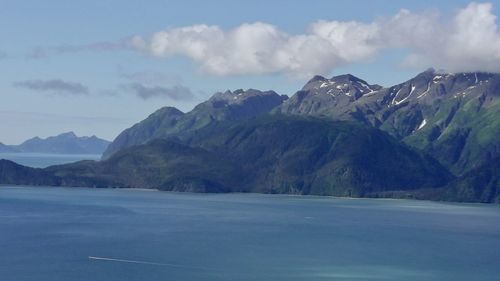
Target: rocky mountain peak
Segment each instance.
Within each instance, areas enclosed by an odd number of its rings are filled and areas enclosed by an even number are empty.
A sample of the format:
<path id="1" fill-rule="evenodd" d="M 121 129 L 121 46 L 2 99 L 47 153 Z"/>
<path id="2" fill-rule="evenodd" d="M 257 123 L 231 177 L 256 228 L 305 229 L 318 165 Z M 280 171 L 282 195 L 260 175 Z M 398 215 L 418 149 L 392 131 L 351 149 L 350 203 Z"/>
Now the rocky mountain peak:
<path id="1" fill-rule="evenodd" d="M 386 95 L 383 99 L 385 104 L 389 106 L 398 106 L 406 102 L 414 104 L 432 104 L 440 99 L 469 99 L 473 97 L 486 96 L 496 93 L 500 86 L 500 75 L 498 74 L 479 72 L 457 73 L 447 73 L 430 69 L 419 74 L 413 78 L 405 82 L 386 89 L 381 95 Z"/>
<path id="2" fill-rule="evenodd" d="M 222 92 L 218 92 L 213 95 L 207 102 L 217 107 L 222 106 L 236 105 L 245 103 L 251 99 L 256 99 L 269 100 L 269 102 L 275 104 L 276 102 L 280 103 L 288 98 L 284 95 L 281 96 L 275 92 L 271 90 L 267 91 L 262 91 L 254 89 L 249 89 L 245 90 L 241 89 L 238 89 L 233 91 L 229 90 Z M 202 105 L 206 103 L 202 103 Z"/>
<path id="3" fill-rule="evenodd" d="M 365 81 L 351 74 L 343 74 L 328 79 L 321 76 L 315 76 L 301 89 L 313 95 L 328 96 L 329 99 L 335 98 L 336 99 L 346 99 L 346 101 L 352 101 L 364 96 L 362 95 L 373 93 L 383 88 L 378 85 L 370 85 Z"/>
<path id="4" fill-rule="evenodd" d="M 309 80 L 306 84 L 313 83 L 319 81 L 323 81 L 328 80 L 328 79 L 320 75 L 315 75 L 314 77 Z"/>
<path id="5" fill-rule="evenodd" d="M 421 73 L 420 73 L 413 78 L 408 81 L 413 83 L 422 82 L 428 83 L 432 82 L 433 84 L 446 83 L 450 82 L 453 84 L 466 84 L 470 86 L 478 84 L 481 85 L 489 82 L 493 79 L 498 79 L 500 76 L 500 74 L 484 72 L 466 72 L 450 73 L 442 71 L 437 71 L 431 68 Z"/>
<path id="6" fill-rule="evenodd" d="M 245 90 L 241 89 L 233 90 L 235 91 L 227 90 L 223 92 L 218 92 L 213 95 L 209 100 L 221 100 L 230 102 L 236 100 L 241 99 L 245 99 L 254 96 L 267 96 L 278 95 L 277 93 L 271 90 L 269 91 L 262 91 L 255 89 L 250 88 L 250 89 Z"/>
<path id="7" fill-rule="evenodd" d="M 178 117 L 183 115 L 184 113 L 178 109 L 174 107 L 167 106 L 161 108 L 150 115 L 151 117 L 155 116 L 163 118 L 170 117 Z"/>
<path id="8" fill-rule="evenodd" d="M 367 84 L 367 82 L 351 74 L 342 74 L 344 75 L 333 76 L 330 80 L 330 81 L 334 81 L 340 83 L 351 83 L 360 82 L 366 84 Z"/>
<path id="9" fill-rule="evenodd" d="M 72 131 L 68 132 L 66 132 L 58 135 L 55 137 L 64 138 L 77 138 L 76 134 Z"/>

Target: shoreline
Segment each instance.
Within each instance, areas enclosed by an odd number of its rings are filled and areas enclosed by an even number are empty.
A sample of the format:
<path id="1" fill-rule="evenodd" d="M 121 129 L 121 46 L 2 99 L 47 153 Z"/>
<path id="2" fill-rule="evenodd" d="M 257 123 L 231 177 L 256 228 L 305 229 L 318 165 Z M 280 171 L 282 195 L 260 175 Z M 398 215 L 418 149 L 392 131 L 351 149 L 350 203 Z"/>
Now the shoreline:
<path id="1" fill-rule="evenodd" d="M 104 188 L 88 187 L 49 186 L 23 185 L 0 184 L 0 190 L 5 187 L 13 189 L 32 188 L 62 189 L 66 190 L 79 189 L 110 190 L 119 190 L 137 192 L 157 192 L 169 194 L 182 195 L 184 194 L 189 195 L 213 195 L 211 196 L 220 195 L 255 195 L 268 196 L 291 197 L 302 199 L 322 199 L 351 200 L 364 200 L 387 201 L 397 201 L 420 202 L 424 202 L 446 204 L 450 204 L 492 206 L 500 207 L 500 204 L 491 203 L 473 202 L 445 201 L 438 201 L 422 199 L 406 198 L 388 198 L 366 197 L 344 197 L 329 195 L 299 194 L 288 194 L 266 193 L 244 192 L 222 192 L 218 193 L 196 192 L 189 192 L 160 190 L 155 188 L 143 188 L 121 187 L 108 187 Z"/>

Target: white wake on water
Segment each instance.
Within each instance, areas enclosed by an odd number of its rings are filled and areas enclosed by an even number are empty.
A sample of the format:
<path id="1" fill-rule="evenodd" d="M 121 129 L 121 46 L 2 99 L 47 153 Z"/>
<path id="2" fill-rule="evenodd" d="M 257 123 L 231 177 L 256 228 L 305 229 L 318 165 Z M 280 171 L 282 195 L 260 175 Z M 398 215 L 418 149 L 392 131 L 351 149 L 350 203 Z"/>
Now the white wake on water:
<path id="1" fill-rule="evenodd" d="M 211 268 L 208 268 L 192 266 L 177 264 L 169 263 L 163 263 L 146 261 L 134 260 L 125 259 L 121 259 L 106 257 L 88 256 L 88 259 L 91 260 L 105 261 L 118 262 L 126 263 L 143 264 L 149 265 L 164 266 L 181 268 L 198 269 L 208 270 Z"/>

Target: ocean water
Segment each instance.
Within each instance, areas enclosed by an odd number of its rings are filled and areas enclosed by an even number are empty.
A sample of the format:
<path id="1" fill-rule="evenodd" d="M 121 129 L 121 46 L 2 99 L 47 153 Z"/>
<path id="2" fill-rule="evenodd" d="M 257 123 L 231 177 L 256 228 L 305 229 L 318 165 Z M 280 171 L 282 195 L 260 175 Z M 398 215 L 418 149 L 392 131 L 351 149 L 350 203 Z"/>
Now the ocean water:
<path id="1" fill-rule="evenodd" d="M 36 153 L 0 153 L 0 159 L 5 159 L 10 160 L 22 165 L 31 167 L 40 168 L 44 168 L 53 165 L 65 164 L 82 160 L 99 160 L 101 156 L 100 154 L 58 154 Z"/>
<path id="2" fill-rule="evenodd" d="M 178 281 L 250 281 L 271 280 L 304 281 L 337 280 L 355 281 L 368 280 L 421 281 L 498 281 L 500 274 L 500 207 L 496 205 L 458 204 L 402 200 L 348 199 L 322 197 L 246 194 L 194 194 L 122 189 L 53 188 L 35 187 L 14 187 L 2 186 L 0 190 L 0 281 L 66 281 L 70 280 L 117 281 L 173 280 Z"/>

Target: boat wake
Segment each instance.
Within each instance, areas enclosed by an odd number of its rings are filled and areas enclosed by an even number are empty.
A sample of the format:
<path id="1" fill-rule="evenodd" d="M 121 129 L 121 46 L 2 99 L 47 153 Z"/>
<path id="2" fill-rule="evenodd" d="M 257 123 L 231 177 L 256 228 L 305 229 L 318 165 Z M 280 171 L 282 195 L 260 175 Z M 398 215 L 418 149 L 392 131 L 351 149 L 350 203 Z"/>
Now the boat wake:
<path id="1" fill-rule="evenodd" d="M 117 262 L 126 263 L 143 264 L 148 265 L 163 266 L 180 268 L 197 269 L 208 270 L 211 268 L 208 268 L 192 266 L 177 264 L 169 263 L 162 263 L 146 261 L 135 260 L 121 259 L 106 257 L 88 256 L 89 261 L 90 260 L 104 261 Z"/>

